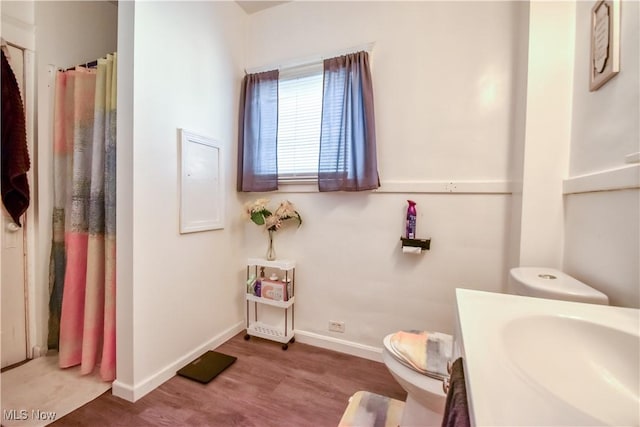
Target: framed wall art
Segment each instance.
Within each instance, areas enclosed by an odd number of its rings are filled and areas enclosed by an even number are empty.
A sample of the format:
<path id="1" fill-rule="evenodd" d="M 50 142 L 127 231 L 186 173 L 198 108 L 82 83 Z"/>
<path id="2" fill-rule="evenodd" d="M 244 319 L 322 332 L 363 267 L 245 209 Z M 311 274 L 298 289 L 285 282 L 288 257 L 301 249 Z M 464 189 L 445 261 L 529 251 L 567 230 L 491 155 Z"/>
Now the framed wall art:
<path id="1" fill-rule="evenodd" d="M 180 234 L 195 232 L 220 229 L 224 228 L 224 192 L 222 147 L 216 140 L 180 129 Z"/>
<path id="2" fill-rule="evenodd" d="M 620 0 L 598 0 L 593 7 L 591 11 L 591 31 L 590 54 L 590 91 L 596 91 L 619 72 L 620 66 L 619 52 L 620 26 Z"/>

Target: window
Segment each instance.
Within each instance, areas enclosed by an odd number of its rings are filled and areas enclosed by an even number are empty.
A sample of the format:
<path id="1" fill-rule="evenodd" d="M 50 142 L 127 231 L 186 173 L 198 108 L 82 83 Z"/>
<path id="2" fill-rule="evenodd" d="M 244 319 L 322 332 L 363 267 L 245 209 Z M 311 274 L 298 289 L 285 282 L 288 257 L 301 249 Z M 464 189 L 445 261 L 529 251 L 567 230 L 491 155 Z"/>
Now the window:
<path id="1" fill-rule="evenodd" d="M 277 147 L 278 181 L 284 181 L 311 179 L 317 179 L 322 109 L 323 85 L 323 62 L 313 64 L 280 71 L 278 86 L 278 122 Z"/>
<path id="2" fill-rule="evenodd" d="M 308 65 L 245 75 L 242 86 L 240 106 L 241 110 L 238 157 L 238 191 L 273 191 L 278 189 L 278 182 L 300 180 L 317 180 L 319 191 L 363 191 L 379 188 L 377 164 L 372 82 L 367 51 L 360 51 Z"/>

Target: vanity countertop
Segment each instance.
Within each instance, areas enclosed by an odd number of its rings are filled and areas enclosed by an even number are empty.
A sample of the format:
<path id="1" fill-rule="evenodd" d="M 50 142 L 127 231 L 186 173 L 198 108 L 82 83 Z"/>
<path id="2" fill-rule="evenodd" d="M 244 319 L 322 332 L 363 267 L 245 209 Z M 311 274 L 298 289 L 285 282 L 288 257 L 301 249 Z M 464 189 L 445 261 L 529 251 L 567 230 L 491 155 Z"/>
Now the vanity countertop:
<path id="1" fill-rule="evenodd" d="M 640 359 L 640 310 L 635 309 L 535 298 L 462 289 L 456 289 L 457 317 L 457 344 L 463 357 L 471 423 L 477 426 L 565 426 L 640 425 L 640 402 L 638 395 L 640 378 L 638 363 Z"/>

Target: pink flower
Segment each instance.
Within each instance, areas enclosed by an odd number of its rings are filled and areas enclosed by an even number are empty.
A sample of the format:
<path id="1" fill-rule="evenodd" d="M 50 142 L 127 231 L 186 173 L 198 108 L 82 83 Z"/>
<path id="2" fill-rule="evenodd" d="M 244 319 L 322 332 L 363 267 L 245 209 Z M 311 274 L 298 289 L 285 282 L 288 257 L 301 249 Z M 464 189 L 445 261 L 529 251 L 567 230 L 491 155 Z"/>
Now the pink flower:
<path id="1" fill-rule="evenodd" d="M 278 216 L 274 214 L 267 217 L 266 216 L 265 223 L 265 227 L 269 230 L 273 231 L 277 231 L 282 225 L 282 219 Z"/>
<path id="2" fill-rule="evenodd" d="M 273 213 L 268 207 L 269 199 L 262 198 L 251 202 L 244 203 L 244 217 L 249 219 L 257 225 L 264 225 L 267 230 L 276 231 L 282 227 L 284 221 L 290 219 L 296 219 L 298 222 L 298 226 L 300 226 L 302 222 L 301 216 L 296 210 L 294 204 L 287 200 L 282 201 L 278 207 Z"/>

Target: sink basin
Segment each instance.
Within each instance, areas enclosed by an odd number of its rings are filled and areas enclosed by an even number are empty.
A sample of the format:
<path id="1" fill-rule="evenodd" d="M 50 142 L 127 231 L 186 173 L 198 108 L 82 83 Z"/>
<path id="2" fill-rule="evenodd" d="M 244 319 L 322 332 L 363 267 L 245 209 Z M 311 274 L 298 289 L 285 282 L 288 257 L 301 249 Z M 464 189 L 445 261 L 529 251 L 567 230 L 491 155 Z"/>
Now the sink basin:
<path id="1" fill-rule="evenodd" d="M 635 334 L 576 317 L 543 315 L 531 315 L 511 320 L 506 323 L 502 332 L 506 354 L 519 373 L 531 386 L 558 398 L 607 425 L 639 425 L 640 336 Z"/>
<path id="2" fill-rule="evenodd" d="M 636 309 L 528 297 L 461 289 L 456 289 L 457 317 L 456 354 L 463 357 L 469 411 L 472 426 L 640 426 L 640 310 Z"/>

